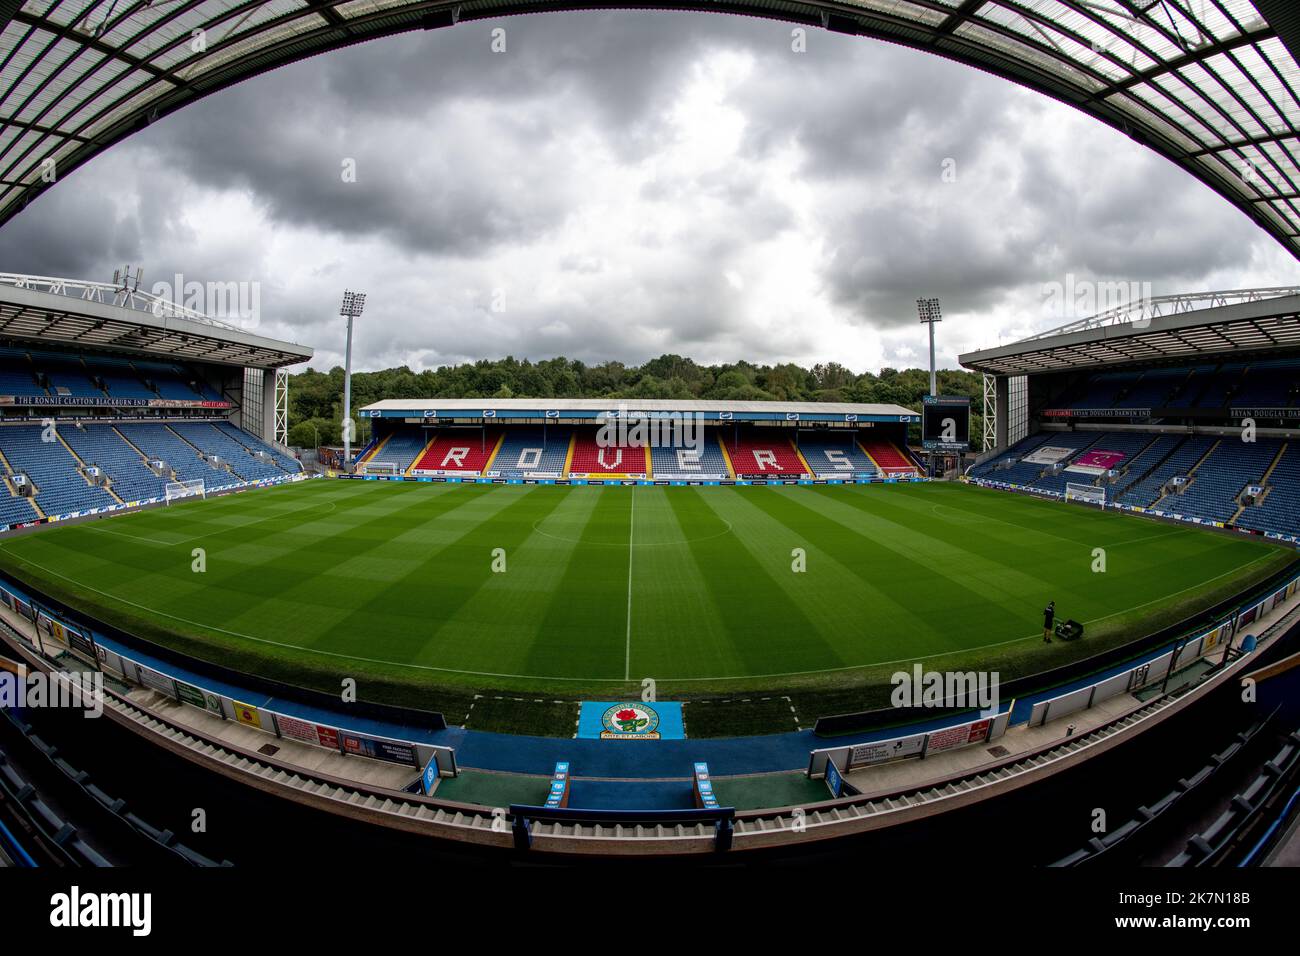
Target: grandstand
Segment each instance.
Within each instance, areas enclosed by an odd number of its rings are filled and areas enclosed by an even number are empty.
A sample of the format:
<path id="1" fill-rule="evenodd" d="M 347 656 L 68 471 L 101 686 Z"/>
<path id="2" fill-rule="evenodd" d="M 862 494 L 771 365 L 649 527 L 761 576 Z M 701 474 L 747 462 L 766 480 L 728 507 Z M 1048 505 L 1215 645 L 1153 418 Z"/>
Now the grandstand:
<path id="1" fill-rule="evenodd" d="M 1300 342 L 1295 329 L 1300 297 L 1294 290 L 1244 290 L 1180 298 L 1166 304 L 1173 314 L 1126 315 L 1081 322 L 1015 344 L 961 356 L 962 364 L 986 375 L 986 449 L 967 476 L 980 484 L 1063 498 L 1066 483 L 1088 483 L 1105 489 L 1107 502 L 1117 507 L 1300 541 L 1300 405 Z"/>
<path id="2" fill-rule="evenodd" d="M 753 480 L 873 481 L 920 478 L 925 469 L 907 450 L 907 427 L 920 421 L 918 414 L 897 405 L 819 403 L 650 401 L 624 409 L 590 399 L 510 399 L 484 409 L 483 403 L 464 400 L 384 400 L 360 410 L 372 423 L 374 436 L 355 458 L 356 474 L 417 479 L 479 478 L 512 481 L 606 481 L 727 482 Z M 604 434 L 621 418 L 628 437 Z M 630 427 L 637 422 L 646 423 L 647 436 L 638 438 Z"/>
<path id="3" fill-rule="evenodd" d="M 0 530 L 44 521 L 115 510 L 161 500 L 169 481 L 202 481 L 209 491 L 287 480 L 303 473 L 301 465 L 283 443 L 288 382 L 277 370 L 310 357 L 312 351 L 251 334 L 181 307 L 102 283 L 10 276 L 0 283 L 0 310 L 23 318 L 9 323 L 0 339 L 0 462 L 6 491 L 0 497 Z"/>

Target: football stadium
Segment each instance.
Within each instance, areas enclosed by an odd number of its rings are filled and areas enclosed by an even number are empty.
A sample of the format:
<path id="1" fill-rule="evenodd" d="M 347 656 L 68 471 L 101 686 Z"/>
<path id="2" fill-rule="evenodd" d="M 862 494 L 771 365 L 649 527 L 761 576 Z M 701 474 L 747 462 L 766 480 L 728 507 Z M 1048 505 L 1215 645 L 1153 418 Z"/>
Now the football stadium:
<path id="1" fill-rule="evenodd" d="M 1300 287 L 1273 286 L 1143 297 L 960 358 L 979 395 L 941 394 L 936 381 L 917 402 L 390 394 L 352 406 L 352 320 L 368 335 L 362 300 L 345 293 L 348 340 L 340 445 L 291 443 L 291 370 L 312 361 L 314 350 L 141 289 L 128 270 L 111 281 L 0 273 L 0 859 L 13 866 L 256 866 L 322 821 L 387 859 L 531 863 L 667 859 L 728 864 L 906 852 L 917 844 L 998 855 L 1031 866 L 1259 867 L 1296 863 L 1300 727 Z M 737 3 L 724 8 L 928 50 L 1061 100 L 1150 146 L 1233 204 L 1294 256 L 1300 253 L 1298 14 L 1286 3 L 901 2 L 884 4 Z M 0 87 L 27 97 L 0 137 L 0 221 L 15 218 L 45 190 L 44 159 L 69 172 L 160 117 L 261 71 L 364 40 L 555 5 L 392 3 L 266 4 L 239 29 L 217 30 L 241 4 L 146 5 L 89 33 L 68 25 L 59 5 L 1 4 Z M 241 827 L 191 828 L 192 791 L 209 788 L 211 818 L 241 817 Z M 185 42 L 200 25 L 222 39 L 196 50 Z M 932 348 L 938 303 L 919 300 Z M 1107 806 L 1110 825 L 1089 829 L 1088 812 Z"/>

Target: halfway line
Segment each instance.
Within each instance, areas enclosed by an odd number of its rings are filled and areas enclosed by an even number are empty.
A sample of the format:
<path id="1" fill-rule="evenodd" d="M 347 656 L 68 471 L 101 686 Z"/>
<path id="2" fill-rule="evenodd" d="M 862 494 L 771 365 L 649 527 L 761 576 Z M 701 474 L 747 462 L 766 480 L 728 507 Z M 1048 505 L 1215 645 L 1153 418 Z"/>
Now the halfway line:
<path id="1" fill-rule="evenodd" d="M 633 542 L 635 503 L 635 487 L 630 494 L 629 547 L 629 564 L 627 588 L 627 611 L 625 657 L 625 681 L 630 679 L 630 649 L 631 625 L 633 556 L 634 552 Z"/>

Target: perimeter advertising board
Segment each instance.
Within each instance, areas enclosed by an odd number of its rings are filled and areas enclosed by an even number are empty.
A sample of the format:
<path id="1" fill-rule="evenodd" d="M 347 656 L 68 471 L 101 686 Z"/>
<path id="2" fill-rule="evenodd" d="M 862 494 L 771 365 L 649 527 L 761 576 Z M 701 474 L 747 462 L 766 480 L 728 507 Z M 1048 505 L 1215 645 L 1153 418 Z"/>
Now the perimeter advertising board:
<path id="1" fill-rule="evenodd" d="M 864 765 L 922 755 L 927 734 L 916 734 L 911 736 L 882 741 L 860 744 L 852 747 L 849 753 L 848 763 L 845 770 L 850 771 Z"/>

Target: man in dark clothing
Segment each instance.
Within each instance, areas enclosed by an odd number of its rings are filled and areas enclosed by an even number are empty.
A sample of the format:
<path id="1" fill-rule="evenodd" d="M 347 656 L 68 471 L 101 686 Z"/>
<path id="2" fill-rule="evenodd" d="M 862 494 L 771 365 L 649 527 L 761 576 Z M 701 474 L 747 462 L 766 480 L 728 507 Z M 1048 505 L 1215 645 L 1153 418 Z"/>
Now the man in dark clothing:
<path id="1" fill-rule="evenodd" d="M 1051 635 L 1054 622 L 1055 606 L 1054 601 L 1050 601 L 1044 611 L 1044 643 L 1052 643 Z"/>

